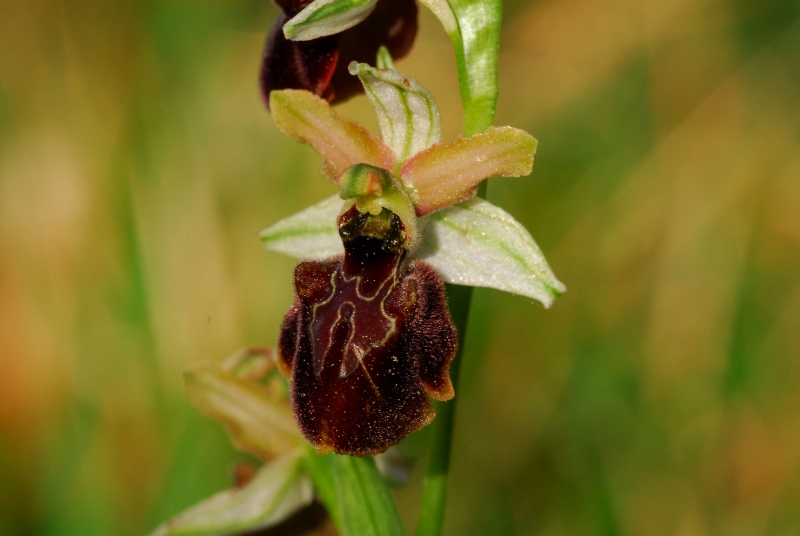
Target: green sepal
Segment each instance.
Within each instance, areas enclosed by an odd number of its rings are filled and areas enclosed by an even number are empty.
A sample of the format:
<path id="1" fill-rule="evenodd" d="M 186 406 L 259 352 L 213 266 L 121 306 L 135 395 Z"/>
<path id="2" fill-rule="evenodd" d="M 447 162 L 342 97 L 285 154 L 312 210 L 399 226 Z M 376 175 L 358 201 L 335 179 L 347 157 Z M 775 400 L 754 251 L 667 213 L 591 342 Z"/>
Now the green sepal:
<path id="1" fill-rule="evenodd" d="M 358 24 L 371 14 L 378 0 L 315 0 L 308 5 L 295 16 L 284 24 L 283 29 L 284 36 L 288 39 L 295 41 L 306 41 L 339 33 Z"/>
<path id="2" fill-rule="evenodd" d="M 422 230 L 422 242 L 415 256 L 431 265 L 446 282 L 470 286 L 489 287 L 529 297 L 538 300 L 548 309 L 555 299 L 566 291 L 566 287 L 557 279 L 537 244 L 523 225 L 502 209 L 480 198 L 476 197 L 433 213 L 420 219 Z"/>
<path id="3" fill-rule="evenodd" d="M 377 69 L 366 64 L 353 61 L 348 68 L 350 73 L 358 76 L 378 116 L 383 142 L 390 148 L 394 156 L 396 167 L 415 154 L 441 141 L 441 118 L 438 106 L 431 93 L 414 78 L 398 72 L 391 68 Z"/>

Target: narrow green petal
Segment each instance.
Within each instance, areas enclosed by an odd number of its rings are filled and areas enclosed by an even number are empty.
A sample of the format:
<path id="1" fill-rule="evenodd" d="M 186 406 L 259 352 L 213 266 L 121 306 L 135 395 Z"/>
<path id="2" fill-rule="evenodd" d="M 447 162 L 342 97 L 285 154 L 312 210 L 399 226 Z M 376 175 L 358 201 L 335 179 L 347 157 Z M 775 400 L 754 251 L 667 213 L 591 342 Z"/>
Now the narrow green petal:
<path id="1" fill-rule="evenodd" d="M 266 460 L 276 455 L 296 448 L 304 442 L 294 421 L 289 401 L 276 389 L 272 390 L 250 379 L 238 377 L 228 366 L 213 362 L 205 362 L 184 373 L 188 398 L 192 404 L 204 414 L 226 426 L 233 442 L 238 449 Z"/>
<path id="2" fill-rule="evenodd" d="M 539 248 L 527 230 L 510 215 L 498 207 L 479 198 L 474 198 L 434 213 L 420 220 L 422 227 L 422 243 L 415 257 L 430 264 L 446 282 L 460 285 L 489 287 L 533 298 L 549 308 L 554 299 L 566 291 L 566 287 L 556 278 Z"/>
<path id="3" fill-rule="evenodd" d="M 391 169 L 394 161 L 391 151 L 375 136 L 371 134 L 363 127 L 336 112 L 325 100 L 305 90 L 277 90 L 270 93 L 270 108 L 273 120 L 282 132 L 296 140 L 309 145 L 315 149 L 323 159 L 323 174 L 337 184 L 341 173 L 350 166 L 364 162 L 385 169 Z"/>
<path id="4" fill-rule="evenodd" d="M 314 0 L 294 17 L 288 21 L 283 27 L 284 36 L 288 39 L 296 41 L 304 41 L 335 34 L 343 31 L 361 22 L 374 10 L 377 0 Z"/>
<path id="5" fill-rule="evenodd" d="M 376 62 L 376 67 L 379 69 L 390 69 L 394 70 L 394 63 L 388 48 L 384 46 L 380 46 L 377 53 Z"/>
<path id="6" fill-rule="evenodd" d="M 510 127 L 493 127 L 484 132 L 468 138 L 460 138 L 454 142 L 438 144 L 414 156 L 403 165 L 400 173 L 402 182 L 409 191 L 417 210 L 417 214 L 421 216 L 471 197 L 475 195 L 477 186 L 482 180 L 492 177 L 516 177 L 531 174 L 537 141 L 524 131 Z"/>
<path id="7" fill-rule="evenodd" d="M 244 531 L 253 531 L 276 525 L 301 508 L 311 503 L 313 496 L 313 490 L 308 477 L 303 474 L 302 453 L 304 449 L 298 449 L 275 459 L 262 467 L 250 482 L 241 488 L 223 491 L 190 508 L 157 528 L 150 536 L 206 536 L 218 534 L 237 534 Z"/>
<path id="8" fill-rule="evenodd" d="M 288 255 L 300 259 L 322 259 L 345 253 L 338 233 L 337 220 L 344 204 L 340 196 L 336 195 L 326 199 L 321 202 L 278 222 L 260 233 L 260 238 L 267 249 Z"/>
<path id="9" fill-rule="evenodd" d="M 413 78 L 390 69 L 377 69 L 362 63 L 352 62 L 349 66 L 349 73 L 358 76 L 364 86 L 366 93 L 376 110 L 384 142 L 393 152 L 396 162 L 401 163 L 413 155 L 439 142 L 441 135 L 441 119 L 438 106 L 429 91 Z"/>

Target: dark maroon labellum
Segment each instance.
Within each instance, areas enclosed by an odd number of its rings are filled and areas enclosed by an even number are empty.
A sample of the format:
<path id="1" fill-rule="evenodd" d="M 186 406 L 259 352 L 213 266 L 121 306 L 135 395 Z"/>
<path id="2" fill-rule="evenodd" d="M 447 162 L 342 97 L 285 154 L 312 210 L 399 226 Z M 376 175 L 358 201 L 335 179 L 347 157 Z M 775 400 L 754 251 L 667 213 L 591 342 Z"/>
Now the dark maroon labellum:
<path id="1" fill-rule="evenodd" d="M 410 50 L 417 32 L 417 8 L 415 0 L 380 0 L 371 14 L 359 24 L 341 33 L 308 41 L 290 41 L 285 38 L 282 31 L 283 25 L 308 5 L 312 0 L 275 0 L 282 12 L 275 23 L 267 39 L 261 66 L 260 85 L 264 102 L 268 105 L 270 91 L 280 89 L 305 89 L 334 103 L 345 100 L 364 91 L 358 78 L 348 74 L 347 67 L 352 60 L 374 65 L 379 47 L 386 46 L 393 58 L 397 59 L 406 55 Z"/>
<path id="2" fill-rule="evenodd" d="M 380 453 L 430 422 L 435 415 L 427 395 L 440 400 L 452 399 L 453 391 L 448 369 L 457 348 L 456 332 L 449 315 L 443 285 L 433 269 L 420 261 L 408 261 L 405 230 L 401 220 L 385 208 L 379 215 L 362 214 L 354 207 L 340 217 L 339 228 L 346 255 L 328 260 L 302 262 L 296 267 L 294 278 L 296 300 L 284 319 L 279 340 L 279 364 L 286 375 L 291 374 L 292 402 L 296 419 L 304 435 L 319 451 L 360 456 Z"/>

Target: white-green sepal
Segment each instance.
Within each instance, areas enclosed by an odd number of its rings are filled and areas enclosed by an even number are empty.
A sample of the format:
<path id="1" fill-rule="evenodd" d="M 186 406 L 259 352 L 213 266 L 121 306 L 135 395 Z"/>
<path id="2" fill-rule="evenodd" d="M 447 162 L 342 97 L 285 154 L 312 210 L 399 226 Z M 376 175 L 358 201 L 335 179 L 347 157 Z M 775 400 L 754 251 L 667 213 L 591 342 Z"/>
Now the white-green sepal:
<path id="1" fill-rule="evenodd" d="M 374 10 L 377 0 L 315 0 L 291 19 L 284 24 L 283 29 L 284 36 L 288 39 L 295 41 L 305 41 L 339 33 L 363 21 Z"/>
<path id="2" fill-rule="evenodd" d="M 397 72 L 392 69 L 377 69 L 363 63 L 352 62 L 349 66 L 349 73 L 358 76 L 364 87 L 365 92 L 375 108 L 384 142 L 393 152 L 396 165 L 400 165 L 413 155 L 441 141 L 441 118 L 438 106 L 430 92 L 412 77 Z"/>
<path id="3" fill-rule="evenodd" d="M 235 534 L 246 531 L 253 531 L 275 525 L 288 517 L 301 508 L 311 503 L 313 496 L 313 489 L 309 480 L 303 471 L 302 448 L 282 456 L 261 467 L 252 480 L 241 488 L 228 490 L 218 493 L 178 515 L 155 529 L 150 536 L 203 536 L 229 534 Z"/>
<path id="4" fill-rule="evenodd" d="M 446 282 L 462 285 L 488 287 L 526 296 L 538 300 L 547 308 L 552 304 L 554 298 L 565 292 L 566 288 L 554 275 L 538 246 L 525 228 L 510 215 L 498 207 L 480 198 L 473 198 L 433 213 L 420 219 L 422 242 L 414 257 L 431 265 Z"/>
<path id="5" fill-rule="evenodd" d="M 472 198 L 419 219 L 421 242 L 413 257 L 428 263 L 436 270 L 445 282 L 462 285 L 488 287 L 533 298 L 549 308 L 554 299 L 566 291 L 566 287 L 556 278 L 541 251 L 528 231 L 504 210 L 480 198 Z M 344 250 L 335 223 L 342 208 L 342 201 L 337 195 L 279 222 L 261 233 L 261 237 L 268 249 L 300 259 L 321 259 L 342 254 Z"/>
<path id="6" fill-rule="evenodd" d="M 342 242 L 338 232 L 337 221 L 344 204 L 342 199 L 338 195 L 334 195 L 300 212 L 282 220 L 261 232 L 259 236 L 267 249 L 301 259 L 322 259 L 344 253 Z"/>

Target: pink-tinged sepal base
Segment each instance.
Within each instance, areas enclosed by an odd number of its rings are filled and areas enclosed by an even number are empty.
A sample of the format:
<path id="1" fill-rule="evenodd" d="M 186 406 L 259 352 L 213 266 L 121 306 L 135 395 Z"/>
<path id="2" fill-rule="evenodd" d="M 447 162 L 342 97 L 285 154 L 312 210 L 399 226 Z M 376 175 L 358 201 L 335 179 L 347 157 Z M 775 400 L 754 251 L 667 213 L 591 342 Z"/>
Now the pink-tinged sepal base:
<path id="1" fill-rule="evenodd" d="M 269 99 L 274 122 L 282 132 L 300 142 L 313 147 L 323 160 L 322 173 L 338 186 L 342 173 L 349 167 L 359 164 L 367 164 L 388 170 L 393 166 L 394 158 L 389 148 L 385 146 L 379 138 L 371 134 L 359 124 L 346 118 L 337 112 L 324 100 L 306 91 L 294 90 L 272 91 Z"/>
<path id="2" fill-rule="evenodd" d="M 512 127 L 491 127 L 484 132 L 468 138 L 460 138 L 453 142 L 436 144 L 418 153 L 405 162 L 400 172 L 402 182 L 409 191 L 418 216 L 422 216 L 472 197 L 476 194 L 478 184 L 486 179 L 494 177 L 519 177 L 531 174 L 537 142 L 529 133 Z"/>
<path id="3" fill-rule="evenodd" d="M 407 261 L 405 230 L 399 218 L 386 209 L 378 215 L 362 214 L 354 206 L 340 218 L 340 232 L 345 248 L 345 257 L 300 263 L 295 270 L 296 299 L 283 324 L 279 344 L 281 368 L 291 372 L 292 400 L 295 417 L 304 435 L 320 451 L 359 456 L 380 453 L 430 422 L 435 414 L 427 396 L 442 400 L 452 398 L 453 392 L 448 369 L 457 348 L 456 333 L 447 309 L 443 285 L 432 268 L 418 261 Z"/>

